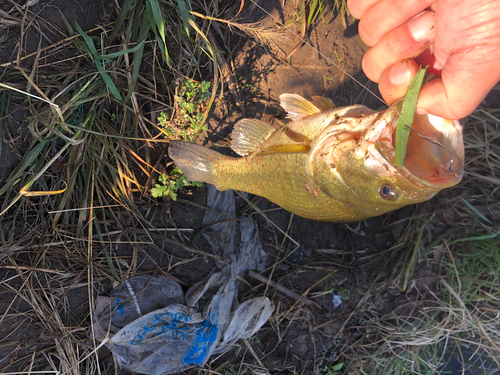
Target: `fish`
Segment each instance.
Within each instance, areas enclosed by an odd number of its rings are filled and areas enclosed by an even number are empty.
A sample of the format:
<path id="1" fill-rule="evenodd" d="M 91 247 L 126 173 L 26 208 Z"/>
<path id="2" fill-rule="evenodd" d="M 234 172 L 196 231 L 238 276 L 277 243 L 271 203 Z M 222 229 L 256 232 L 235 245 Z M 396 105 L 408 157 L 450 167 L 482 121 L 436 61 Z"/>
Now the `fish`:
<path id="1" fill-rule="evenodd" d="M 170 141 L 169 156 L 191 181 L 200 181 L 215 185 L 218 190 L 238 190 L 264 197 L 291 212 L 307 219 L 339 223 L 354 222 L 381 215 L 407 205 L 428 201 L 440 191 L 458 184 L 462 180 L 464 163 L 464 145 L 460 121 L 444 119 L 430 114 L 416 114 L 411 127 L 403 166 L 397 166 L 395 160 L 395 130 L 402 104 L 402 99 L 386 109 L 377 112 L 362 105 L 336 108 L 330 99 L 323 97 L 314 97 L 308 100 L 297 94 L 281 94 L 280 103 L 291 121 L 281 126 L 273 126 L 256 119 L 242 119 L 235 124 L 231 136 L 231 148 L 239 157 L 231 157 L 197 144 L 181 141 Z"/>

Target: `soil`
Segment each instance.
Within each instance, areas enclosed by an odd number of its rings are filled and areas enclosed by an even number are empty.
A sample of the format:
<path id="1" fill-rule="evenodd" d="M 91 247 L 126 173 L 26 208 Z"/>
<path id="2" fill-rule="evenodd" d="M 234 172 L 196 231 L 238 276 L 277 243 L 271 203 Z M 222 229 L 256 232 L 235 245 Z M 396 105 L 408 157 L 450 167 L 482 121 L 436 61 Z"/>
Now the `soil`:
<path id="1" fill-rule="evenodd" d="M 256 204 L 275 225 L 271 225 L 260 215 L 253 215 L 259 226 L 260 239 L 269 257 L 269 268 L 264 274 L 285 287 L 300 294 L 305 294 L 318 305 L 307 306 L 271 288 L 267 293 L 274 303 L 276 313 L 251 341 L 251 349 L 242 342 L 226 354 L 210 361 L 207 367 L 215 371 L 222 366 L 240 373 L 263 366 L 272 374 L 316 374 L 325 367 L 342 361 L 351 344 L 370 334 L 364 328 L 366 320 L 377 319 L 415 300 L 414 292 L 400 293 L 397 287 L 387 288 L 388 284 L 398 285 L 396 271 L 405 253 L 405 248 L 396 246 L 414 213 L 428 212 L 429 204 L 408 207 L 383 216 L 348 225 L 315 222 L 292 215 L 265 199 L 256 199 Z M 329 10 L 326 17 L 317 19 L 307 32 L 304 43 L 292 33 L 300 33 L 300 22 L 290 25 L 288 29 L 275 29 L 276 22 L 284 23 L 293 18 L 295 2 L 259 1 L 270 15 L 263 12 L 254 3 L 245 4 L 246 21 L 258 21 L 269 33 L 253 39 L 236 29 L 223 41 L 226 63 L 233 68 L 231 78 L 238 82 L 238 90 L 226 96 L 225 103 L 216 110 L 209 122 L 210 134 L 204 142 L 209 146 L 225 146 L 234 123 L 241 118 L 250 117 L 270 122 L 284 119 L 285 113 L 279 106 L 279 95 L 283 93 L 297 93 L 307 98 L 316 95 L 330 97 L 338 107 L 358 103 L 374 108 L 384 105 L 366 89 L 377 93 L 376 87 L 360 71 L 361 59 L 366 49 L 356 32 L 356 24 L 346 17 L 343 21 Z M 216 266 L 211 259 L 193 255 L 179 247 L 170 247 L 153 235 L 157 247 L 120 247 L 116 253 L 125 259 L 135 258 L 140 273 L 155 273 L 168 266 L 172 255 L 178 262 L 190 260 L 184 264 L 171 268 L 170 274 L 185 288 L 209 276 Z M 29 11 L 39 14 L 40 26 L 49 36 L 41 44 L 49 45 L 62 37 L 57 31 L 76 21 L 85 31 L 110 21 L 102 15 L 114 15 L 105 0 L 30 0 Z M 191 228 L 185 238 L 191 245 L 209 251 L 209 246 L 201 235 L 204 210 L 195 204 L 206 206 L 206 186 L 183 193 L 179 202 L 167 201 L 162 206 L 151 208 L 149 219 L 158 227 L 175 224 L 177 228 Z M 0 332 L 16 327 L 0 350 L 0 369 L 9 368 L 17 359 L 53 345 L 55 339 L 41 329 L 43 325 L 33 317 L 32 326 L 25 320 L 18 324 L 14 318 L 0 322 Z M 21 128 L 24 114 L 18 111 L 3 129 L 3 144 L 0 162 L 0 185 L 16 166 L 22 153 L 28 148 Z M 79 284 L 67 294 L 68 312 L 66 326 L 89 327 L 88 290 Z M 14 26 L 0 32 L 7 39 L 1 44 L 0 63 L 15 60 L 19 41 L 19 33 Z M 15 288 L 21 284 L 18 280 L 10 283 L 12 289 L 1 294 L 0 314 L 13 309 L 18 313 L 32 314 L 29 307 L 15 299 Z M 265 293 L 265 285 L 247 276 L 240 288 L 240 300 Z M 37 51 L 39 41 L 29 34 L 23 41 L 21 56 Z M 109 352 L 102 350 L 101 371 L 114 374 L 115 365 Z M 432 269 L 423 263 L 418 271 L 420 282 L 431 285 L 434 281 Z M 1 278 L 5 281 L 16 275 L 15 271 L 2 269 Z M 47 361 L 38 356 L 33 370 L 45 368 Z M 11 1 L 0 1 L 0 9 L 7 12 L 13 7 Z M 357 309 L 358 305 L 363 298 L 371 299 L 370 308 Z M 343 302 L 339 307 L 334 307 L 333 294 L 342 296 Z M 275 228 L 280 228 L 298 243 L 299 248 Z M 445 229 L 442 224 L 431 229 L 437 235 Z M 107 293 L 112 285 L 103 285 L 97 292 Z M 238 200 L 239 210 L 245 207 L 244 201 Z M 63 255 L 53 262 L 65 262 Z"/>

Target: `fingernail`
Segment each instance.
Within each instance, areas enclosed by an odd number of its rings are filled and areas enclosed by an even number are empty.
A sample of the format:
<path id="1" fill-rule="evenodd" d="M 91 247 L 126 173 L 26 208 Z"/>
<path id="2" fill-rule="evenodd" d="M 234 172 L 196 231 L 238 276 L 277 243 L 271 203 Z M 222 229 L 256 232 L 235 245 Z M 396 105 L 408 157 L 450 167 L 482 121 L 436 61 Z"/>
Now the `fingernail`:
<path id="1" fill-rule="evenodd" d="M 429 113 L 425 110 L 420 108 L 417 108 L 415 113 L 418 115 L 426 115 Z"/>
<path id="2" fill-rule="evenodd" d="M 389 74 L 389 79 L 392 85 L 401 85 L 406 83 L 410 81 L 411 75 L 410 69 L 409 68 L 407 64 L 403 61 L 396 63 L 392 68 Z"/>
<path id="3" fill-rule="evenodd" d="M 419 42 L 423 42 L 428 41 L 434 38 L 435 31 L 434 20 L 434 12 L 424 11 L 413 18 L 409 21 L 408 26 L 410 33 L 415 41 Z"/>

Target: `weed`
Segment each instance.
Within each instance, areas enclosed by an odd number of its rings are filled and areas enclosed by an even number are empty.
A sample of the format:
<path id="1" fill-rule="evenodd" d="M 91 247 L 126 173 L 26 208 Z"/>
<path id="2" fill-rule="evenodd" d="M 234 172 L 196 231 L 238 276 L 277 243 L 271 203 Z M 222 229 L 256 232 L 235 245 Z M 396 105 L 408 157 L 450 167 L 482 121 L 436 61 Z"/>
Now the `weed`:
<path id="1" fill-rule="evenodd" d="M 440 265 L 439 291 L 432 291 L 428 300 L 417 302 L 415 310 L 411 311 L 402 306 L 400 310 L 396 308 L 384 321 L 367 321 L 368 326 L 374 327 L 379 336 L 375 344 L 376 352 L 356 358 L 350 357 L 349 368 L 350 373 L 390 374 L 432 374 L 444 369 L 451 355 L 461 359 L 464 371 L 473 367 L 489 374 L 500 367 L 497 354 L 500 329 L 496 316 L 499 308 L 500 292 L 500 247 L 496 238 L 498 229 L 494 224 L 489 230 L 494 233 L 490 235 L 472 236 L 451 241 L 447 241 L 450 235 L 449 231 L 425 247 L 422 243 L 425 226 L 416 220 L 413 234 L 416 238 L 413 250 L 403 262 L 406 275 L 403 290 L 410 284 L 406 279 L 411 278 L 418 263 L 429 256 L 429 252 L 424 249 L 432 248 L 436 254 L 443 253 Z M 479 217 L 479 208 L 473 207 L 474 214 Z M 430 291 L 429 286 L 425 286 L 426 291 Z M 435 215 L 431 215 L 430 223 Z"/>
<path id="2" fill-rule="evenodd" d="M 474 241 L 470 241 L 460 252 L 456 252 L 448 255 L 453 257 L 450 261 L 446 263 L 447 281 L 452 289 L 446 288 L 442 291 L 450 298 L 454 297 L 447 292 L 455 291 L 462 300 L 465 305 L 469 304 L 473 305 L 478 304 L 476 308 L 480 310 L 484 307 L 499 309 L 500 305 L 500 245 L 498 240 L 494 238 Z"/>
<path id="3" fill-rule="evenodd" d="M 290 27 L 292 26 L 302 18 L 302 12 L 300 6 L 296 8 L 294 13 L 291 18 L 285 21 L 284 26 L 285 27 Z"/>
<path id="4" fill-rule="evenodd" d="M 321 375 L 338 375 L 342 372 L 339 371 L 344 367 L 344 363 L 340 363 L 329 367 L 330 366 L 326 366 L 320 371 Z"/>
<path id="5" fill-rule="evenodd" d="M 261 342 L 260 338 L 256 335 L 253 336 L 249 339 L 248 340 L 250 344 L 260 344 Z"/>
<path id="6" fill-rule="evenodd" d="M 325 8 L 325 6 L 328 1 L 318 0 L 311 0 L 313 1 L 308 1 L 309 5 L 309 12 L 307 22 L 307 26 L 309 27 L 317 18 L 322 13 Z"/>
<path id="7" fill-rule="evenodd" d="M 42 255 L 31 264 L 44 272 L 30 271 L 22 285 L 14 286 L 2 276 L 2 298 L 15 290 L 15 297 L 8 297 L 14 307 L 20 299 L 26 301 L 22 315 L 3 310 L 0 324 L 1 346 L 12 346 L 0 360 L 0 372 L 24 373 L 46 368 L 69 374 L 91 373 L 99 367 L 87 335 L 90 321 L 86 318 L 93 309 L 95 293 L 90 293 L 87 308 L 85 302 L 76 309 L 66 302 L 73 286 L 104 290 L 109 282 L 114 283 L 134 276 L 140 266 L 135 260 L 139 246 L 134 248 L 134 260 L 118 252 L 130 242 L 151 244 L 151 240 L 128 230 L 151 214 L 139 209 L 163 155 L 158 144 L 167 142 L 146 112 L 154 103 L 166 106 L 160 123 L 175 119 L 177 127 L 186 124 L 187 137 L 204 130 L 203 124 L 215 103 L 215 95 L 221 83 L 220 70 L 211 65 L 214 57 L 207 35 L 213 31 L 209 23 L 192 15 L 192 9 L 218 15 L 218 3 L 165 0 L 123 0 L 106 3 L 103 20 L 114 19 L 114 23 L 102 24 L 90 30 L 70 25 L 62 14 L 66 27 L 53 32 L 51 20 L 43 19 L 45 13 L 26 13 L 15 3 L 8 9 L 11 19 L 25 19 L 25 23 L 16 25 L 16 31 L 39 46 L 33 55 L 25 55 L 25 47 L 18 49 L 17 62 L 30 59 L 28 64 L 2 63 L 2 82 L 13 82 L 12 87 L 1 86 L 0 127 L 11 119 L 15 112 L 22 111 L 18 144 L 12 144 L 20 158 L 18 165 L 0 186 L 0 235 L 1 239 L 0 264 L 8 263 L 15 267 L 19 251 Z M 27 339 L 27 344 L 8 344 L 10 327 L 24 327 L 24 311 L 39 329 L 34 334 L 50 333 L 52 342 L 47 340 L 40 346 Z M 175 198 L 175 189 L 192 183 L 175 170 L 160 179 L 156 193 Z M 178 77 L 201 77 L 200 65 L 213 72 L 215 84 L 181 85 L 176 94 L 178 98 L 166 91 Z M 5 144 L 8 129 L 4 126 L 1 133 L 0 145 Z M 172 224 L 161 217 L 163 228 Z M 59 194 L 52 194 L 64 185 L 66 189 Z M 46 47 L 52 37 L 60 40 Z"/>
<path id="8" fill-rule="evenodd" d="M 313 25 L 320 15 L 324 25 L 328 24 L 333 16 L 333 11 L 337 8 L 338 12 L 340 12 L 340 4 L 335 4 L 331 12 L 325 17 L 324 11 L 329 0 L 299 0 L 295 11 L 291 18 L 286 21 L 283 26 L 287 28 L 293 26 L 300 21 L 301 25 L 301 31 L 302 37 L 306 37 L 306 30 Z"/>
<path id="9" fill-rule="evenodd" d="M 177 191 L 185 187 L 190 186 L 200 187 L 203 184 L 199 182 L 193 182 L 189 181 L 180 169 L 175 167 L 169 174 L 163 173 L 159 176 L 158 180 L 161 184 L 155 184 L 155 187 L 151 189 L 152 196 L 156 198 L 161 197 L 169 197 L 176 201 L 177 197 Z"/>
<path id="10" fill-rule="evenodd" d="M 325 302 L 325 298 L 328 296 L 331 300 L 333 295 L 333 302 L 335 307 L 339 306 L 344 302 L 350 300 L 350 290 L 344 284 L 340 283 L 333 277 L 329 277 L 325 283 L 325 290 L 323 294 L 323 303 Z"/>
<path id="11" fill-rule="evenodd" d="M 339 65 L 343 62 L 342 61 L 336 49 L 335 48 L 334 52 L 337 62 Z"/>
<path id="12" fill-rule="evenodd" d="M 207 127 L 203 120 L 207 103 L 211 95 L 209 82 L 203 81 L 201 83 L 191 80 L 185 79 L 176 86 L 174 109 L 172 116 L 162 111 L 158 119 L 159 127 L 162 129 L 168 140 L 174 140 L 193 141 L 200 131 L 207 131 Z M 158 182 L 151 191 L 153 197 L 170 197 L 175 201 L 177 196 L 176 192 L 186 186 L 201 186 L 201 183 L 189 181 L 180 169 L 175 168 L 168 174 L 164 173 L 160 175 Z"/>
<path id="13" fill-rule="evenodd" d="M 210 91 L 210 83 L 205 81 L 200 83 L 185 79 L 176 88 L 176 93 L 174 97 L 175 101 L 173 114 L 170 116 L 164 112 L 161 112 L 158 122 L 168 140 L 176 139 L 186 141 L 193 141 L 198 131 L 206 131 L 207 127 L 203 120 L 207 102 L 211 95 Z"/>
<path id="14" fill-rule="evenodd" d="M 334 6 L 338 13 L 338 18 L 337 18 L 341 25 L 344 30 L 347 29 L 347 19 L 351 16 L 348 8 L 346 0 L 335 0 L 334 5 Z M 354 17 L 351 17 L 353 21 L 354 21 Z"/>
<path id="15" fill-rule="evenodd" d="M 257 88 L 254 84 L 248 83 L 247 82 L 244 78 L 245 77 L 239 77 L 238 79 L 240 90 L 243 92 L 248 92 L 248 95 L 252 95 L 256 92 Z"/>

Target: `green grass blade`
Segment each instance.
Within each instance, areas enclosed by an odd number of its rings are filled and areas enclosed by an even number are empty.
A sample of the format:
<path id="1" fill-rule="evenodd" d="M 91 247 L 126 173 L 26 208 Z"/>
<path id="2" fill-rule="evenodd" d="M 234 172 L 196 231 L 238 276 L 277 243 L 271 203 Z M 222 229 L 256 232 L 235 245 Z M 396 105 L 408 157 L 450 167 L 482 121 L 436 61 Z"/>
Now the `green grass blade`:
<path id="1" fill-rule="evenodd" d="M 33 163 L 40 158 L 40 154 L 41 154 L 47 142 L 41 142 L 31 149 L 31 150 L 27 155 L 21 162 L 8 180 L 6 184 L 0 188 L 0 196 L 2 196 L 9 188 L 17 183 L 25 171 L 32 166 Z"/>
<path id="2" fill-rule="evenodd" d="M 311 4 L 308 17 L 307 26 L 310 26 L 312 22 L 316 17 L 315 18 L 316 9 L 318 8 L 318 4 L 319 0 L 313 0 L 312 4 Z"/>
<path id="3" fill-rule="evenodd" d="M 424 68 L 420 68 L 418 72 L 412 81 L 403 100 L 401 112 L 397 125 L 395 139 L 395 158 L 397 166 L 403 166 L 406 153 L 406 149 L 410 131 L 410 128 L 413 121 L 417 104 L 418 98 L 425 74 L 428 67 Z"/>
<path id="4" fill-rule="evenodd" d="M 148 0 L 148 3 L 150 7 L 151 11 L 158 33 L 163 41 L 166 45 L 165 32 L 165 26 L 163 18 L 163 16 L 158 0 Z"/>
<path id="5" fill-rule="evenodd" d="M 78 125 L 64 124 L 68 127 L 71 128 L 88 133 L 101 136 L 108 138 L 112 138 L 130 140 L 145 142 L 167 143 L 170 141 L 166 139 L 156 138 L 148 138 L 132 137 L 119 135 L 115 134 L 103 133 L 98 131 L 87 129 L 83 127 L 77 126 Z"/>
<path id="6" fill-rule="evenodd" d="M 134 0 L 125 0 L 122 6 L 116 22 L 111 34 L 110 35 L 108 39 L 108 43 L 109 45 L 114 38 L 115 38 L 121 27 L 128 15 L 132 7 L 136 1 Z"/>
<path id="7" fill-rule="evenodd" d="M 492 239 L 496 237 L 500 234 L 500 230 L 496 232 L 488 235 L 483 235 L 479 236 L 471 237 L 460 239 L 455 240 L 449 243 L 449 246 L 452 246 L 451 245 L 459 242 L 474 241 L 479 241 Z"/>
<path id="8" fill-rule="evenodd" d="M 103 67 L 100 63 L 96 61 L 96 65 L 102 77 L 108 88 L 111 93 L 118 101 L 123 102 L 123 98 L 122 98 L 111 77 L 105 72 Z"/>
<path id="9" fill-rule="evenodd" d="M 146 4 L 146 15 L 148 19 L 151 30 L 155 33 L 156 39 L 161 51 L 165 56 L 166 61 L 169 68 L 173 67 L 172 66 L 172 60 L 169 55 L 166 41 L 165 36 L 165 24 L 163 21 L 163 16 L 159 5 L 157 0 L 148 0 Z M 155 5 L 158 5 L 158 9 L 154 10 Z M 158 22 L 161 25 L 159 30 Z"/>
<path id="10" fill-rule="evenodd" d="M 91 38 L 83 31 L 79 25 L 75 21 L 75 27 L 79 34 L 81 35 L 94 58 L 96 66 L 108 88 L 111 93 L 115 98 L 121 102 L 124 101 L 110 76 L 105 72 L 102 62 L 97 60 L 97 55 L 98 57 L 97 51 L 93 42 Z"/>
<path id="11" fill-rule="evenodd" d="M 125 103 L 127 103 L 131 96 L 134 91 L 139 73 L 140 68 L 144 51 L 144 42 L 146 39 L 149 31 L 147 19 L 147 15 L 144 14 L 139 34 L 139 39 L 143 45 L 135 53 L 131 77 L 131 83 L 125 99 Z"/>
<path id="12" fill-rule="evenodd" d="M 0 217 L 4 215 L 22 196 L 22 193 L 28 190 L 46 171 L 57 159 L 71 144 L 67 143 L 58 151 L 58 153 L 53 156 L 36 174 L 27 181 L 23 187 L 19 192 L 12 200 L 9 205 L 6 206 L 0 214 Z M 0 195 L 4 193 L 4 189 L 2 188 Z M 45 143 L 40 143 L 39 145 L 45 146 Z"/>
<path id="13" fill-rule="evenodd" d="M 109 54 L 105 55 L 100 55 L 96 57 L 96 60 L 100 60 L 113 59 L 120 56 L 125 55 L 123 54 L 133 53 L 143 47 L 145 40 L 141 40 L 135 47 L 124 50 Z"/>
<path id="14" fill-rule="evenodd" d="M 492 222 L 483 215 L 474 207 L 462 197 L 461 199 L 467 206 L 469 208 L 479 217 L 484 221 L 490 224 L 492 224 Z"/>
<path id="15" fill-rule="evenodd" d="M 172 66 L 172 62 L 168 52 L 167 43 L 166 45 L 165 29 L 166 31 L 165 24 L 163 18 L 163 14 L 160 7 L 158 0 L 147 0 L 146 7 L 146 13 L 148 17 L 151 28 L 154 32 L 157 38 L 160 48 L 165 55 L 168 66 L 170 67 Z"/>
<path id="16" fill-rule="evenodd" d="M 178 7 L 181 17 L 186 35 L 189 35 L 188 25 L 188 21 L 190 17 L 190 15 L 186 8 L 185 0 L 177 0 Z"/>
<path id="17" fill-rule="evenodd" d="M 92 55 L 95 59 L 98 55 L 96 48 L 93 41 L 81 28 L 77 22 L 75 22 L 75 28 L 77 31 L 82 37 L 89 50 Z"/>
<path id="18" fill-rule="evenodd" d="M 443 234 L 426 246 L 424 250 L 424 253 L 428 253 L 430 251 L 436 246 L 452 232 L 453 230 L 454 229 L 450 228 Z"/>
<path id="19" fill-rule="evenodd" d="M 10 97 L 8 91 L 4 91 L 2 94 L 1 104 L 0 109 L 0 160 L 1 160 L 3 140 L 3 120 L 5 119 L 6 115 L 6 110 L 7 110 Z"/>

